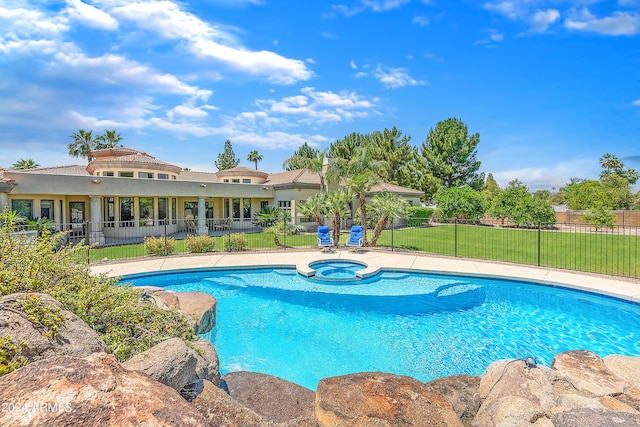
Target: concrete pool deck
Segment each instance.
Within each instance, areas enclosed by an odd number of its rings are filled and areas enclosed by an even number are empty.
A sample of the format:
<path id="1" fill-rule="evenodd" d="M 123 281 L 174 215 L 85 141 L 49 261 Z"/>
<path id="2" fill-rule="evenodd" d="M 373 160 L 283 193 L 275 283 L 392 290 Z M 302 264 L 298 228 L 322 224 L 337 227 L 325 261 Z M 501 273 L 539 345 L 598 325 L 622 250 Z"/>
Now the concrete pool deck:
<path id="1" fill-rule="evenodd" d="M 640 303 L 640 282 L 607 276 L 584 274 L 576 272 L 521 265 L 496 263 L 467 259 L 449 258 L 426 255 L 379 251 L 367 251 L 360 253 L 340 249 L 332 253 L 312 251 L 245 252 L 233 253 L 191 254 L 130 260 L 117 263 L 109 263 L 92 265 L 89 270 L 95 274 L 105 274 L 109 276 L 122 276 L 141 273 L 160 272 L 184 269 L 255 267 L 295 267 L 303 276 L 313 274 L 313 269 L 308 266 L 310 262 L 323 260 L 357 261 L 366 264 L 366 268 L 357 272 L 364 277 L 374 274 L 381 268 L 394 269 L 411 269 L 425 272 L 497 277 L 532 281 L 543 284 L 564 286 L 570 288 L 602 294 Z"/>

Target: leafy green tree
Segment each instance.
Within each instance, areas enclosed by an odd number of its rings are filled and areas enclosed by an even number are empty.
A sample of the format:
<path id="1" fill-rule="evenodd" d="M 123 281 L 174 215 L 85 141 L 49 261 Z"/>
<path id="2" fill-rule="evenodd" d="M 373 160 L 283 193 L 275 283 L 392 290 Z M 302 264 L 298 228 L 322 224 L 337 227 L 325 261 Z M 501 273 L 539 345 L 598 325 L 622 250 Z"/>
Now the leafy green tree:
<path id="1" fill-rule="evenodd" d="M 493 199 L 500 189 L 499 185 L 493 176 L 492 173 L 488 173 L 483 187 L 482 192 L 489 206 L 490 206 Z"/>
<path id="2" fill-rule="evenodd" d="M 476 157 L 480 137 L 479 132 L 469 136 L 468 127 L 459 119 L 450 118 L 436 124 L 435 128 L 430 129 L 427 138 L 421 145 L 421 161 L 425 172 L 425 176 L 432 177 L 442 186 L 447 188 L 468 186 L 477 190 L 481 190 L 484 183 L 484 173 L 478 173 L 481 163 Z M 427 200 L 433 195 L 426 191 L 433 191 L 435 186 L 428 179 L 422 183 Z"/>
<path id="3" fill-rule="evenodd" d="M 223 152 L 218 155 L 218 159 L 215 162 L 216 168 L 220 171 L 229 169 L 237 167 L 240 162 L 239 158 L 236 158 L 230 140 L 225 140 Z"/>
<path id="4" fill-rule="evenodd" d="M 283 164 L 283 168 L 287 171 L 303 169 L 312 169 L 308 167 L 309 163 L 309 160 L 315 160 L 321 157 L 320 154 L 321 154 L 320 150 L 312 147 L 305 141 L 304 144 L 295 151 L 293 155 L 286 159 Z M 323 162 L 320 162 L 321 167 Z"/>
<path id="5" fill-rule="evenodd" d="M 68 151 L 70 156 L 75 157 L 86 158 L 88 163 L 92 161 L 92 156 L 91 152 L 95 149 L 97 142 L 92 131 L 86 131 L 81 128 L 78 132 L 74 132 L 70 137 L 74 141 L 68 144 Z"/>
<path id="6" fill-rule="evenodd" d="M 415 174 L 417 149 L 409 144 L 411 137 L 403 134 L 396 126 L 391 129 L 385 129 L 381 132 L 377 131 L 370 135 L 370 152 L 371 159 L 384 166 L 375 171 L 382 182 L 391 183 L 407 187 L 415 188 L 417 185 L 417 174 Z"/>
<path id="7" fill-rule="evenodd" d="M 616 174 L 612 174 L 602 178 L 600 181 L 592 180 L 585 180 L 575 184 L 571 184 L 566 187 L 567 203 L 568 208 L 574 210 L 586 210 L 600 206 L 610 210 L 621 209 L 629 209 L 633 201 L 633 196 L 628 181 L 623 177 Z"/>
<path id="8" fill-rule="evenodd" d="M 263 155 L 259 154 L 260 153 L 256 150 L 252 150 L 254 151 L 249 152 L 247 156 L 247 160 L 255 163 L 255 168 L 257 171 L 258 167 L 258 162 L 262 161 L 263 159 Z"/>
<path id="9" fill-rule="evenodd" d="M 605 227 L 613 229 L 614 225 L 616 221 L 616 215 L 614 214 L 608 209 L 603 206 L 598 206 L 590 208 L 588 212 L 580 217 L 583 220 L 593 225 L 597 231 Z"/>
<path id="10" fill-rule="evenodd" d="M 476 221 L 484 215 L 486 208 L 486 200 L 481 192 L 466 186 L 467 187 L 442 188 L 436 193 L 435 198 L 439 218 L 450 218 L 467 219 Z"/>
<path id="11" fill-rule="evenodd" d="M 359 148 L 367 146 L 371 143 L 370 135 L 354 132 L 335 142 L 329 146 L 328 156 L 333 159 L 349 159 L 354 156 Z"/>
<path id="12" fill-rule="evenodd" d="M 541 223 L 547 226 L 556 222 L 556 214 L 548 201 L 533 197 L 524 184 L 518 180 L 514 180 L 509 183 L 507 188 L 499 191 L 495 198 L 489 211 L 490 215 L 496 218 L 509 221 L 513 223 L 517 226 L 532 227 Z"/>
<path id="13" fill-rule="evenodd" d="M 367 208 L 370 212 L 376 223 L 370 245 L 375 247 L 382 232 L 386 227 L 391 219 L 397 218 L 406 217 L 408 213 L 409 203 L 404 199 L 394 193 L 384 192 L 386 193 L 379 193 L 374 196 Z"/>
<path id="14" fill-rule="evenodd" d="M 38 168 L 41 166 L 32 159 L 21 159 L 17 161 L 12 165 L 12 168 L 18 170 L 22 170 Z"/>
<path id="15" fill-rule="evenodd" d="M 118 146 L 119 142 L 123 140 L 123 136 L 115 130 L 105 130 L 104 134 L 100 135 L 95 138 L 95 145 L 94 149 L 104 149 L 113 148 Z"/>
<path id="16" fill-rule="evenodd" d="M 600 163 L 603 168 L 603 170 L 600 175 L 600 179 L 602 180 L 614 174 L 619 176 L 628 181 L 630 185 L 636 184 L 640 176 L 638 172 L 634 169 L 624 169 L 624 163 L 615 155 L 607 153 L 600 158 Z"/>

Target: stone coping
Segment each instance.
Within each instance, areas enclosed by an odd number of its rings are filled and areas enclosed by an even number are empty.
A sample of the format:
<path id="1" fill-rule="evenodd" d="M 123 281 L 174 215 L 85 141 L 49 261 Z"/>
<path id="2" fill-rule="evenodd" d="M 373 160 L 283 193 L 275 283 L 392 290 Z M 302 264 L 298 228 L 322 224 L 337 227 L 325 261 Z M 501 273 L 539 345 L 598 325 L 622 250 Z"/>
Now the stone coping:
<path id="1" fill-rule="evenodd" d="M 190 269 L 260 267 L 292 267 L 305 276 L 311 276 L 314 271 L 308 264 L 314 261 L 329 260 L 355 261 L 366 264 L 366 268 L 357 272 L 358 277 L 367 277 L 377 274 L 381 269 L 406 270 L 444 274 L 455 274 L 523 280 L 546 285 L 556 285 L 579 290 L 596 293 L 640 303 L 640 282 L 632 280 L 531 266 L 526 266 L 465 259 L 441 257 L 419 254 L 412 254 L 373 250 L 358 253 L 341 249 L 331 253 L 316 251 L 294 251 L 191 254 L 162 257 L 152 257 L 113 263 L 97 264 L 90 266 L 90 271 L 95 274 L 103 274 L 114 277 L 143 273 L 162 272 L 185 269 Z"/>

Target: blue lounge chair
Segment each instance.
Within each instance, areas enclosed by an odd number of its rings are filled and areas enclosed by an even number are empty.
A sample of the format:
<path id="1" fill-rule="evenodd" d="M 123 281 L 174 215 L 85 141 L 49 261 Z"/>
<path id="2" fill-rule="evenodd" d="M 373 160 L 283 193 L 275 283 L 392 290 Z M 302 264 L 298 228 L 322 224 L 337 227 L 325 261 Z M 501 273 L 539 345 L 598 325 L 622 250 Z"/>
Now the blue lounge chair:
<path id="1" fill-rule="evenodd" d="M 318 236 L 318 246 L 325 252 L 330 252 L 333 245 L 333 242 L 330 234 L 330 230 L 328 226 L 319 226 L 317 230 Z"/>
<path id="2" fill-rule="evenodd" d="M 356 225 L 351 227 L 349 238 L 345 245 L 348 247 L 354 247 L 354 252 L 358 252 L 363 246 L 362 231 L 362 226 Z"/>

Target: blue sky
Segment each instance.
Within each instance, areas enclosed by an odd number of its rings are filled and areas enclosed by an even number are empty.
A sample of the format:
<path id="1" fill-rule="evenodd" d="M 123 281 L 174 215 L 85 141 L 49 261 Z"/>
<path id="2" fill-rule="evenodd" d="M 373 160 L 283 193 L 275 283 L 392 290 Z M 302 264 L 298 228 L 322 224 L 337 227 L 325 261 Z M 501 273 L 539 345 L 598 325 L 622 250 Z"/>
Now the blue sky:
<path id="1" fill-rule="evenodd" d="M 320 149 L 354 131 L 365 133 L 398 126 L 418 147 L 438 121 L 458 117 L 482 137 L 477 150 L 482 172 L 491 172 L 502 187 L 517 177 L 532 190 L 562 187 L 571 177 L 596 178 L 600 172 L 599 157 L 613 152 L 629 167 L 640 169 L 640 0 L 459 0 L 298 0 L 195 0 L 191 2 L 136 0 L 1 1 L 0 7 L 0 166 L 9 167 L 19 158 L 31 158 L 43 166 L 84 163 L 67 155 L 69 135 L 81 128 L 99 133 L 114 128 L 124 136 L 123 144 L 145 151 L 164 161 L 195 170 L 216 171 L 214 162 L 229 138 L 242 165 L 251 166 L 245 155 L 255 149 L 265 157 L 258 167 L 266 172 L 281 172 L 283 160 L 306 141 Z"/>

